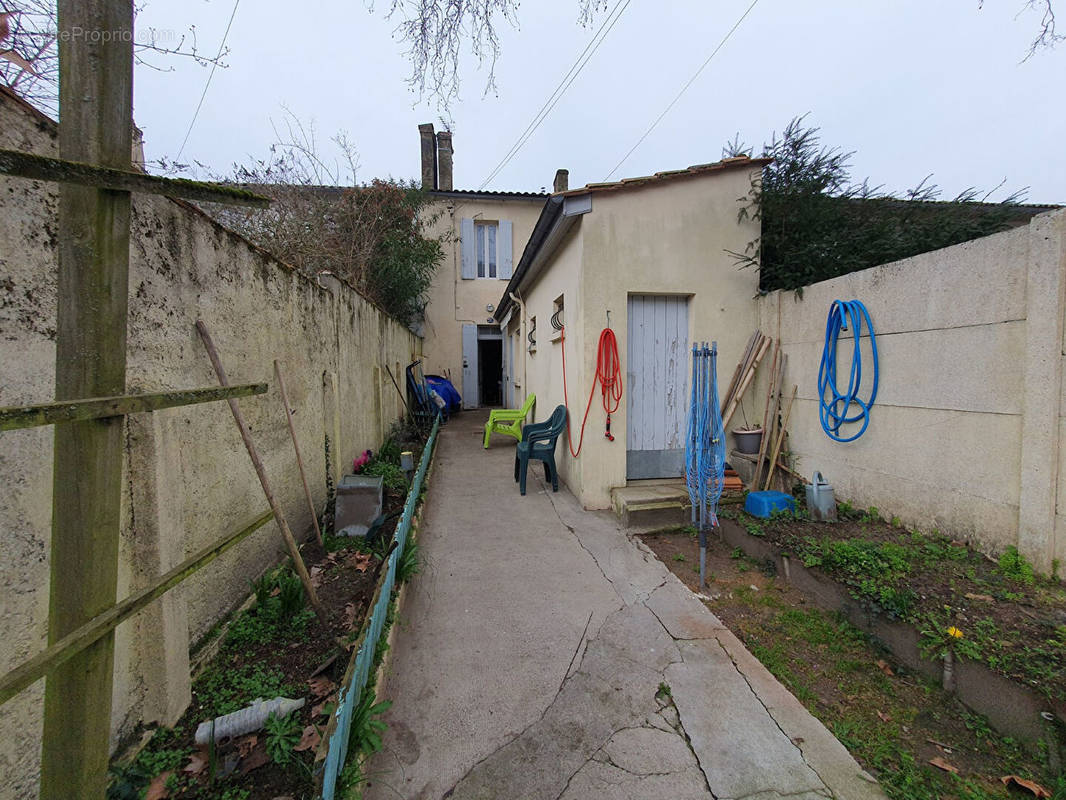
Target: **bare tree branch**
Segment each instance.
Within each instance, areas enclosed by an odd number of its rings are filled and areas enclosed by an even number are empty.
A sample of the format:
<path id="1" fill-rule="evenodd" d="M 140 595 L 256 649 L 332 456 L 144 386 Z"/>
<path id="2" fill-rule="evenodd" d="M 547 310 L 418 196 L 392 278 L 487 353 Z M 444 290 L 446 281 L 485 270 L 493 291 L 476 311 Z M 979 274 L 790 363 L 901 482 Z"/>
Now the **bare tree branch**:
<path id="1" fill-rule="evenodd" d="M 396 32 L 407 47 L 406 53 L 413 69 L 407 83 L 418 93 L 419 99 L 436 98 L 438 107 L 445 110 L 459 95 L 461 58 L 466 47 L 482 66 L 488 65 L 484 95 L 496 92 L 495 66 L 501 54 L 498 27 L 501 21 L 518 28 L 518 0 L 391 0 L 387 18 L 400 18 Z M 579 22 L 584 26 L 591 24 L 596 15 L 607 8 L 609 0 L 578 0 Z"/>
<path id="2" fill-rule="evenodd" d="M 0 55 L 7 51 L 9 56 L 0 58 L 0 85 L 6 85 L 42 111 L 58 118 L 58 26 L 56 0 L 0 0 L 0 18 L 5 18 L 8 29 L 7 37 L 0 37 Z M 215 64 L 225 68 L 223 60 L 229 51 L 225 50 L 215 58 L 205 57 L 197 49 L 196 26 L 190 26 L 187 32 L 179 35 L 177 31 L 149 28 L 142 33 L 135 30 L 134 51 L 137 64 L 161 71 L 171 71 L 174 67 L 158 64 L 155 58 L 169 59 L 175 57 L 189 58 L 203 66 Z M 135 6 L 138 14 L 145 8 L 144 2 Z"/>

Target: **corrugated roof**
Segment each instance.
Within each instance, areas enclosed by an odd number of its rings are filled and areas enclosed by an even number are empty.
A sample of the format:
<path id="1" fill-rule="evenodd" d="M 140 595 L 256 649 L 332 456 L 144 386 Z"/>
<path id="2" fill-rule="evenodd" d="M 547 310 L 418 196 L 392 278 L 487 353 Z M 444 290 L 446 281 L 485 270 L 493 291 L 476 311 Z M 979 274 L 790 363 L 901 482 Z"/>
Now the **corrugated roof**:
<path id="1" fill-rule="evenodd" d="M 440 190 L 431 190 L 427 193 L 433 196 L 450 196 L 473 197 L 479 196 L 505 198 L 546 199 L 551 193 L 543 192 L 498 191 L 468 190 L 452 190 L 448 191 Z"/>
<path id="2" fill-rule="evenodd" d="M 661 171 L 648 176 L 625 178 L 618 181 L 591 183 L 583 187 L 560 193 L 563 197 L 582 195 L 596 192 L 613 191 L 635 188 L 682 178 L 693 177 L 736 168 L 751 168 L 764 166 L 773 160 L 766 158 L 750 158 L 745 156 L 724 159 L 716 162 L 694 165 L 684 169 Z"/>

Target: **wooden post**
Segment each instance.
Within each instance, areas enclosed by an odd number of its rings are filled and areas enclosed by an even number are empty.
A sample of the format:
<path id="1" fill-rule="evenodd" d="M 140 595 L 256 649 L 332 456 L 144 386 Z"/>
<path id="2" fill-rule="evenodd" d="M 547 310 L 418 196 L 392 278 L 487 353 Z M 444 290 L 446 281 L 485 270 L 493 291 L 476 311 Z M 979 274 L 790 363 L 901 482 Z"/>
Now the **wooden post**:
<path id="1" fill-rule="evenodd" d="M 293 413 L 288 401 L 287 394 L 279 362 L 275 359 L 274 368 L 290 434 L 293 442 L 296 457 L 297 465 L 312 518 L 314 529 L 318 543 L 324 547 L 323 536 L 318 522 L 317 513 L 310 489 L 308 484 L 296 433 L 292 418 Z"/>
<path id="2" fill-rule="evenodd" d="M 794 385 L 792 393 L 785 408 L 782 424 L 774 445 L 763 491 L 769 490 L 773 476 L 775 466 L 777 463 L 783 441 L 786 433 L 792 406 L 797 394 L 798 387 Z"/>
<path id="3" fill-rule="evenodd" d="M 124 395 L 125 391 L 130 218 L 130 192 L 62 184 L 59 196 L 56 379 L 56 400 Z M 122 417 L 75 422 L 56 427 L 55 435 L 48 641 L 53 644 L 114 604 L 116 599 L 125 421 Z M 125 170 L 131 169 L 133 5 L 131 1 L 58 0 L 60 109 L 59 150 L 62 159 Z M 40 792 L 42 800 L 72 797 L 103 798 L 106 793 L 112 698 L 114 636 L 111 632 L 57 669 L 46 681 Z"/>
<path id="4" fill-rule="evenodd" d="M 329 622 L 328 616 L 318 597 L 298 547 L 282 510 L 271 488 L 264 466 L 252 439 L 250 430 L 241 411 L 237 400 L 230 398 L 228 402 L 234 419 L 258 477 L 265 496 L 272 510 L 293 563 L 294 568 L 303 585 L 309 601 L 320 622 L 328 630 Z M 205 346 L 221 386 L 229 386 L 229 382 L 218 354 L 205 324 L 201 321 L 197 321 L 196 328 Z"/>

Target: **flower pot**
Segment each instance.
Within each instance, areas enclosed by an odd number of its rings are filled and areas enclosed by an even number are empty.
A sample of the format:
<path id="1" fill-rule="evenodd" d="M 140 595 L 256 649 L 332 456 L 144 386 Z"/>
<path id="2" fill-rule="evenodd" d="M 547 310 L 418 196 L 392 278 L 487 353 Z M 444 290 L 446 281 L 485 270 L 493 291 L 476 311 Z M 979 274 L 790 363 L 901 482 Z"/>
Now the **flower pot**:
<path id="1" fill-rule="evenodd" d="M 732 432 L 735 438 L 737 451 L 746 454 L 758 454 L 760 447 L 763 432 L 762 428 L 751 430 L 742 430 L 734 429 Z"/>

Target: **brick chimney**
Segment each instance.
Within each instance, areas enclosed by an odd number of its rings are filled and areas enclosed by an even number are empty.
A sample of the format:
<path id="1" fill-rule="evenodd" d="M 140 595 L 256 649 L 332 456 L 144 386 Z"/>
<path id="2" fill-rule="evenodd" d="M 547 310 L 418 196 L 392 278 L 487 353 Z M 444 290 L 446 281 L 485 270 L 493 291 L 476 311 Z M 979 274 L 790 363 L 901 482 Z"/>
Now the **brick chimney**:
<path id="1" fill-rule="evenodd" d="M 423 190 L 437 190 L 437 153 L 436 138 L 434 132 L 434 125 L 430 123 L 419 124 L 421 163 L 421 184 Z"/>
<path id="2" fill-rule="evenodd" d="M 453 155 L 452 134 L 448 131 L 442 131 L 436 135 L 437 143 L 438 189 L 442 191 L 453 191 Z"/>
<path id="3" fill-rule="evenodd" d="M 554 193 L 566 192 L 568 189 L 568 170 L 564 169 L 558 169 L 554 179 Z"/>

